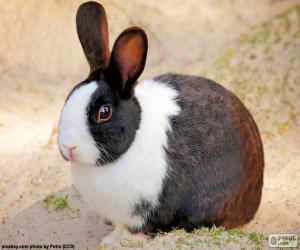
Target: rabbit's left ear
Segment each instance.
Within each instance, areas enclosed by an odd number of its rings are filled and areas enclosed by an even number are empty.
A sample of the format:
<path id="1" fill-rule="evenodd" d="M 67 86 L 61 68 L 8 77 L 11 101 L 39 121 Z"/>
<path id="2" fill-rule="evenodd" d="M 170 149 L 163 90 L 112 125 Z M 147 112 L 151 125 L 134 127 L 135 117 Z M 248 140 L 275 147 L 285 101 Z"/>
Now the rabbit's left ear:
<path id="1" fill-rule="evenodd" d="M 86 57 L 89 63 L 90 67 L 90 73 L 100 69 L 100 70 L 104 70 L 108 66 L 110 54 L 109 52 L 108 31 L 108 26 L 106 14 L 103 6 L 98 3 L 94 2 L 87 2 L 80 5 L 77 12 L 76 19 L 77 33 Z"/>
<path id="2" fill-rule="evenodd" d="M 107 70 L 108 75 L 112 78 L 113 82 L 118 85 L 117 87 L 121 93 L 122 97 L 128 98 L 133 95 L 133 90 L 136 84 L 136 81 L 143 71 L 146 61 L 148 45 L 147 36 L 145 32 L 140 28 L 136 27 L 132 27 L 123 31 L 119 36 L 114 44 L 108 69 Z"/>

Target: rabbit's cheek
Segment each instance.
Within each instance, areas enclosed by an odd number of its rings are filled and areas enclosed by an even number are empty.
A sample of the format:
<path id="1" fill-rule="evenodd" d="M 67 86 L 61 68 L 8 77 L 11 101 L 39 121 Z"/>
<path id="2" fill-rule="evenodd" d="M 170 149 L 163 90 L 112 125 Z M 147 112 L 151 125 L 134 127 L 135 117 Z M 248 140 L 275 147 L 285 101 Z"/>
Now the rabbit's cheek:
<path id="1" fill-rule="evenodd" d="M 58 129 L 58 145 L 61 152 L 64 158 L 71 160 L 75 160 L 79 162 L 91 164 L 95 164 L 99 156 L 99 152 L 95 142 L 92 136 L 89 131 L 87 123 L 87 108 L 89 104 L 90 99 L 92 95 L 98 87 L 96 82 L 90 82 L 74 90 L 68 98 L 65 104 L 61 114 L 60 121 Z M 70 149 L 72 152 L 70 155 Z"/>

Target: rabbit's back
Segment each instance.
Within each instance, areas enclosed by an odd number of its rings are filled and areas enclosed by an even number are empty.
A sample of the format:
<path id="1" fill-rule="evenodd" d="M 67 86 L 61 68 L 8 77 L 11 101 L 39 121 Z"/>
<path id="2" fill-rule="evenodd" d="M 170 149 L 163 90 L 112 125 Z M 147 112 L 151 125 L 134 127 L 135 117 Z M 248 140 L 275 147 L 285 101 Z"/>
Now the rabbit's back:
<path id="1" fill-rule="evenodd" d="M 168 145 L 166 152 L 169 169 L 160 198 L 160 205 L 149 219 L 146 227 L 146 231 L 167 230 L 176 225 L 191 230 L 200 225 L 222 225 L 229 228 L 244 224 L 252 219 L 260 203 L 263 180 L 263 172 L 264 162 L 262 145 L 258 129 L 251 115 L 237 97 L 220 85 L 201 77 L 167 74 L 155 78 L 156 81 L 172 85 L 181 94 L 177 101 L 181 109 L 180 115 L 170 117 L 171 129 L 168 133 Z"/>

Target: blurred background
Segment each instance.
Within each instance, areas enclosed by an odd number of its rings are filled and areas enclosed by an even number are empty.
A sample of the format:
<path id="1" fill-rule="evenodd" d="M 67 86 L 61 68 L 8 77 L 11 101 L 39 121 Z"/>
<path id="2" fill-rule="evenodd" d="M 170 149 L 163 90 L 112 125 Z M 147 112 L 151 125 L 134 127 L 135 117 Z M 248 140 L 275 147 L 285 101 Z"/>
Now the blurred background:
<path id="1" fill-rule="evenodd" d="M 263 232 L 300 232 L 300 62 L 300 0 L 234 0 L 220 1 L 216 0 L 202 1 L 197 0 L 181 1 L 104 0 L 100 2 L 104 5 L 108 18 L 110 37 L 110 48 L 121 31 L 131 25 L 141 26 L 147 31 L 149 42 L 149 48 L 147 64 L 141 79 L 149 78 L 168 72 L 206 76 L 218 82 L 238 95 L 252 113 L 260 129 L 264 145 L 266 162 L 265 179 L 262 202 L 256 217 L 245 229 Z M 60 111 L 67 95 L 73 86 L 87 77 L 89 69 L 76 34 L 75 19 L 77 8 L 84 1 L 43 0 L 16 0 L 10 1 L 0 0 L 0 224 L 2 221 L 2 236 L 8 232 L 12 233 L 18 225 L 29 223 L 30 211 L 23 217 L 17 216 L 53 191 L 57 192 L 71 186 L 71 181 L 68 164 L 61 159 L 56 144 L 56 131 Z M 36 207 L 35 214 L 43 213 Z"/>

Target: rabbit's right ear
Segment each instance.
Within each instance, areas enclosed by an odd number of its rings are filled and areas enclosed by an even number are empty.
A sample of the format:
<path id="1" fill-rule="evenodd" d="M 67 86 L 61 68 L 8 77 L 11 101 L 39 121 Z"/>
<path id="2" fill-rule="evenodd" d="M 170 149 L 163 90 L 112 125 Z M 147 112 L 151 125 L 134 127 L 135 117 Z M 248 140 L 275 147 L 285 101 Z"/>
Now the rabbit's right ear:
<path id="1" fill-rule="evenodd" d="M 88 61 L 90 66 L 90 73 L 100 69 L 100 70 L 104 70 L 108 66 L 110 55 L 109 51 L 108 32 L 108 26 L 106 14 L 103 6 L 98 3 L 94 2 L 87 2 L 80 5 L 77 12 L 76 19 L 76 23 L 78 36 L 82 46 L 83 50 Z"/>

